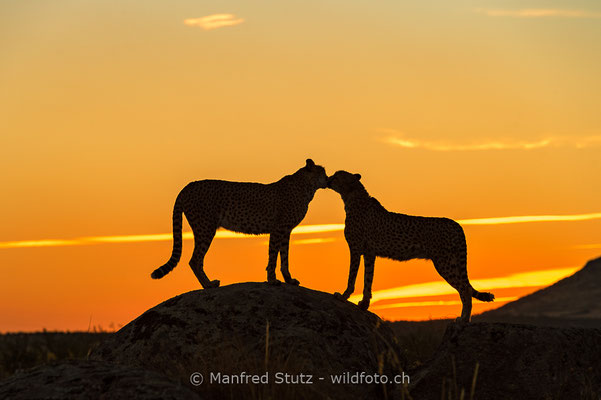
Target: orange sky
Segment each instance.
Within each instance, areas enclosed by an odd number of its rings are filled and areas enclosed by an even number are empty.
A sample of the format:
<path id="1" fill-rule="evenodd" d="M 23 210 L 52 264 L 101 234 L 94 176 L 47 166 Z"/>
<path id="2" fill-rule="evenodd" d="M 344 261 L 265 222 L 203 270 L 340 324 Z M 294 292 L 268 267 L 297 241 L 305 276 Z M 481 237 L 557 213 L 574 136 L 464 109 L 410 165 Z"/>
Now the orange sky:
<path id="1" fill-rule="evenodd" d="M 169 258 L 172 243 L 153 235 L 170 234 L 172 205 L 179 191 L 187 182 L 206 178 L 270 182 L 297 170 L 309 156 L 331 173 L 341 168 L 360 173 L 367 190 L 390 210 L 415 215 L 445 216 L 462 221 L 468 238 L 468 274 L 505 301 L 532 291 L 601 254 L 601 167 L 601 74 L 601 9 L 594 1 L 556 1 L 551 9 L 518 1 L 402 2 L 320 1 L 254 2 L 228 1 L 119 2 L 115 0 L 80 2 L 63 0 L 47 3 L 25 0 L 0 3 L 0 161 L 2 192 L 0 199 L 0 331 L 55 329 L 86 330 L 89 326 L 118 327 L 164 299 L 200 287 L 187 265 L 193 243 L 186 239 L 181 264 L 163 280 L 151 281 L 149 274 Z M 334 191 L 321 190 L 317 194 L 302 225 L 338 224 L 335 230 L 295 234 L 291 246 L 291 271 L 306 287 L 331 292 L 344 290 L 348 272 L 348 250 L 338 226 L 344 222 L 342 202 Z M 206 258 L 206 274 L 225 283 L 266 280 L 267 238 L 224 238 L 215 239 Z M 458 295 L 431 293 L 427 296 L 389 298 L 373 304 L 373 311 L 388 319 L 420 319 L 459 315 Z M 441 280 L 430 262 L 377 260 L 373 296 L 380 291 Z M 474 312 L 499 305 L 475 302 Z M 537 217 L 541 218 L 488 220 L 484 218 Z M 516 288 L 502 284 L 512 278 Z M 359 276 L 356 295 L 362 290 Z"/>

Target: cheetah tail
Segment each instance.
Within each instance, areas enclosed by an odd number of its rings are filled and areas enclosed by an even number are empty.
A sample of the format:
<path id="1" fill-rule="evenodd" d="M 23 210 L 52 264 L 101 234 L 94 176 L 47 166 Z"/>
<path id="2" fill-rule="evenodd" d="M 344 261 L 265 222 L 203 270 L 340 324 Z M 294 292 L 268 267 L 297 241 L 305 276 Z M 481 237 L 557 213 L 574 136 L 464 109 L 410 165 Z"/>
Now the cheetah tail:
<path id="1" fill-rule="evenodd" d="M 178 198 L 174 206 L 173 213 L 173 247 L 172 254 L 167 263 L 152 272 L 151 278 L 156 279 L 160 279 L 174 269 L 181 257 L 182 249 L 182 213 L 183 211 Z"/>
<path id="2" fill-rule="evenodd" d="M 492 302 L 495 298 L 494 294 L 487 292 L 479 292 L 476 290 L 472 288 L 472 297 L 473 297 L 481 301 L 488 302 Z"/>

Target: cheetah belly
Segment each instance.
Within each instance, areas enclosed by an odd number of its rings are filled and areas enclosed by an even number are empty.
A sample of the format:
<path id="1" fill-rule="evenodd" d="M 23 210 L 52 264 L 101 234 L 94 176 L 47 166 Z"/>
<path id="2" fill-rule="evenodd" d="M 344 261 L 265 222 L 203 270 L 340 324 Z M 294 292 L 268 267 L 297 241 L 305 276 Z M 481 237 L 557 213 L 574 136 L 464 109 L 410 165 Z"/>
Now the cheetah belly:
<path id="1" fill-rule="evenodd" d="M 228 199 L 221 211 L 219 221 L 219 226 L 232 231 L 250 234 L 265 234 L 271 232 L 274 222 L 274 208 L 270 206 L 271 202 L 256 195 L 244 196 L 233 196 Z"/>
<path id="2" fill-rule="evenodd" d="M 419 232 L 414 231 L 408 227 L 391 227 L 383 226 L 375 229 L 375 234 L 370 236 L 371 245 L 375 250 L 377 256 L 388 258 L 400 261 L 405 261 L 413 259 L 429 259 L 429 252 L 420 237 Z"/>
<path id="3" fill-rule="evenodd" d="M 219 226 L 232 231 L 249 234 L 266 234 L 271 232 L 273 223 L 272 218 L 268 215 L 258 213 L 254 215 L 240 213 L 235 211 L 233 212 L 227 212 L 222 216 Z"/>

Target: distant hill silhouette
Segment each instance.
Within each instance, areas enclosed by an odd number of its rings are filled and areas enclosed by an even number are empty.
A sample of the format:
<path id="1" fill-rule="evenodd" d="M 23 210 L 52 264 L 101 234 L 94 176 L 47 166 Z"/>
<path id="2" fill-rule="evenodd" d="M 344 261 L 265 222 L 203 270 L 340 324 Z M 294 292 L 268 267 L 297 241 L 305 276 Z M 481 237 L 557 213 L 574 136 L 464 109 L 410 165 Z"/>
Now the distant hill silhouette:
<path id="1" fill-rule="evenodd" d="M 552 285 L 509 303 L 497 309 L 489 311 L 473 317 L 473 321 L 524 323 L 547 326 L 557 326 L 592 327 L 601 328 L 601 285 L 601 257 L 588 262 L 583 268 L 571 276 L 563 279 Z"/>

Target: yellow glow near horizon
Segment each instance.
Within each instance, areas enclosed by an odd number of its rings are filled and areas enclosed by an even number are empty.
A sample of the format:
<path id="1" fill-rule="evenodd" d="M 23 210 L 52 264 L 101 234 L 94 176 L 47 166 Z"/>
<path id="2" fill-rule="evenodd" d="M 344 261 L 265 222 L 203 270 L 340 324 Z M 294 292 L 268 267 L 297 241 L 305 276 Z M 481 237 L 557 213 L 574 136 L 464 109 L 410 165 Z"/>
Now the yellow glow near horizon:
<path id="1" fill-rule="evenodd" d="M 458 305 L 462 304 L 460 300 L 440 300 L 436 301 L 428 301 L 406 302 L 386 304 L 379 305 L 377 304 L 370 306 L 370 310 L 378 310 L 396 308 L 414 307 L 431 306 L 445 306 Z M 520 297 L 503 297 L 495 299 L 495 303 L 503 303 L 517 300 Z"/>
<path id="2" fill-rule="evenodd" d="M 511 274 L 507 276 L 487 279 L 470 279 L 471 285 L 479 291 L 507 288 L 529 287 L 546 286 L 554 283 L 561 279 L 571 275 L 582 267 L 568 267 L 549 270 L 534 271 Z M 453 294 L 458 292 L 442 279 L 439 281 L 422 283 L 381 290 L 372 292 L 372 302 L 376 302 L 381 300 L 401 298 L 435 296 Z M 362 294 L 350 296 L 349 301 L 356 303 L 362 299 Z"/>

